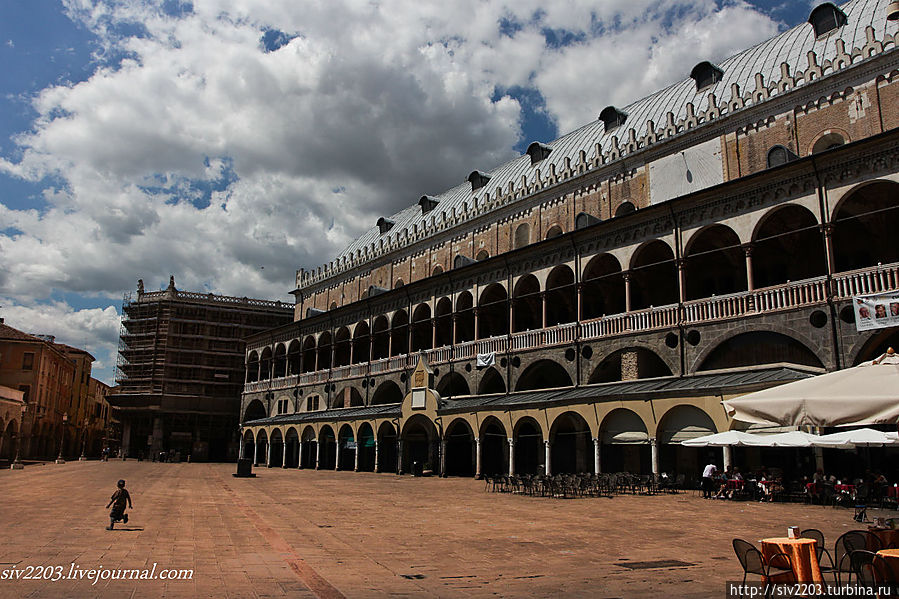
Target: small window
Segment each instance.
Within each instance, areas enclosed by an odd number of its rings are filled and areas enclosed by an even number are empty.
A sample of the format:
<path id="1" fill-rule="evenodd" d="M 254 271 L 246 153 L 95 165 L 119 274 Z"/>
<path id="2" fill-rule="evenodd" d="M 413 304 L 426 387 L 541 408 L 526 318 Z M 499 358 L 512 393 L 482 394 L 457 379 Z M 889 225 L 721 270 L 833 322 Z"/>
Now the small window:
<path id="1" fill-rule="evenodd" d="M 547 232 L 544 239 L 550 239 L 561 236 L 563 233 L 562 229 L 557 225 L 553 225 Z"/>
<path id="2" fill-rule="evenodd" d="M 787 148 L 781 145 L 775 145 L 768 151 L 767 158 L 767 167 L 769 168 L 779 166 L 796 159 L 797 156 Z"/>
<path id="3" fill-rule="evenodd" d="M 695 80 L 697 92 L 716 83 L 722 80 L 723 76 L 723 71 L 715 65 L 707 61 L 703 61 L 696 65 L 692 70 L 690 76 Z"/>
<path id="4" fill-rule="evenodd" d="M 35 354 L 31 352 L 27 352 L 23 354 L 22 370 L 29 371 L 33 370 L 34 362 L 34 358 Z"/>
<path id="5" fill-rule="evenodd" d="M 623 124 L 626 120 L 627 114 L 619 110 L 613 106 L 608 106 L 599 114 L 599 119 L 603 121 L 606 132 L 609 131 Z"/>
<path id="6" fill-rule="evenodd" d="M 590 214 L 585 212 L 581 212 L 576 216 L 575 223 L 575 229 L 579 230 L 600 222 L 600 219 Z"/>
<path id="7" fill-rule="evenodd" d="M 534 142 L 529 145 L 526 152 L 530 157 L 532 165 L 544 160 L 551 153 L 552 149 L 549 145 L 538 142 Z"/>
<path id="8" fill-rule="evenodd" d="M 492 176 L 488 174 L 481 171 L 476 170 L 469 175 L 467 179 L 471 184 L 473 192 L 480 188 L 485 186 Z"/>
<path id="9" fill-rule="evenodd" d="M 847 20 L 846 14 L 836 6 L 829 2 L 825 2 L 812 10 L 809 17 L 808 22 L 812 24 L 816 37 L 820 37 L 846 24 Z"/>
<path id="10" fill-rule="evenodd" d="M 419 203 L 422 210 L 422 214 L 429 212 L 435 208 L 439 204 L 439 199 L 433 196 L 424 195 L 420 198 Z"/>
<path id="11" fill-rule="evenodd" d="M 617 208 L 615 213 L 615 217 L 618 217 L 632 213 L 636 211 L 635 205 L 631 202 L 625 201 Z"/>
<path id="12" fill-rule="evenodd" d="M 475 260 L 477 261 L 481 261 L 485 260 L 489 258 L 489 253 L 485 250 L 481 249 L 477 254 Z"/>
<path id="13" fill-rule="evenodd" d="M 393 227 L 395 223 L 393 220 L 382 217 L 378 219 L 376 224 L 379 229 L 381 236 L 388 231 Z"/>

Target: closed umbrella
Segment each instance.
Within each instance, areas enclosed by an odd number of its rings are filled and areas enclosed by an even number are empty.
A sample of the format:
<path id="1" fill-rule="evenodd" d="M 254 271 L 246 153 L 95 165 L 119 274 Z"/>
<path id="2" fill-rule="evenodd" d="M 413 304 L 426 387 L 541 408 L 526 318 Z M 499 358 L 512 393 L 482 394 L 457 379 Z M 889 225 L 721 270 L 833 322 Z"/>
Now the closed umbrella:
<path id="1" fill-rule="evenodd" d="M 894 424 L 899 420 L 899 356 L 890 348 L 887 353 L 874 360 L 855 367 L 820 375 L 752 393 L 722 402 L 728 415 L 739 421 L 762 424 L 826 426 Z"/>

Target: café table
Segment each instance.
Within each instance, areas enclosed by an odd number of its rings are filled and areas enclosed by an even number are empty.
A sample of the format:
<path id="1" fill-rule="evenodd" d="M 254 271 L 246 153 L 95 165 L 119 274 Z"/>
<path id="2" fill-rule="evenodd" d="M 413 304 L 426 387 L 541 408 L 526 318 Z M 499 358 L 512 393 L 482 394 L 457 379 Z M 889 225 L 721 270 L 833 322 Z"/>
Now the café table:
<path id="1" fill-rule="evenodd" d="M 876 570 L 882 572 L 887 576 L 888 580 L 881 581 L 883 582 L 899 583 L 899 549 L 885 549 L 877 552 L 874 560 L 882 560 L 882 566 Z"/>
<path id="2" fill-rule="evenodd" d="M 815 539 L 779 537 L 780 538 L 769 538 L 761 540 L 761 551 L 765 561 L 769 560 L 778 553 L 783 553 L 789 556 L 791 561 L 793 582 L 816 582 L 820 583 L 824 581 L 817 556 L 816 543 Z M 784 582 L 778 577 L 771 577 L 776 582 Z M 775 561 L 775 565 L 787 567 L 784 563 L 779 564 Z"/>

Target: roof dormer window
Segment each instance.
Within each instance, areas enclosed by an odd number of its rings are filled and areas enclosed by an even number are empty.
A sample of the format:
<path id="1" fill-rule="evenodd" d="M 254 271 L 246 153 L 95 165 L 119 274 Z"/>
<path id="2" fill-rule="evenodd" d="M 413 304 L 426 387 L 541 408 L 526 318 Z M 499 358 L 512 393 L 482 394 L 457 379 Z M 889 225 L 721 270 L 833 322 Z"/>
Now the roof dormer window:
<path id="1" fill-rule="evenodd" d="M 394 226 L 395 222 L 392 220 L 382 217 L 377 220 L 377 226 L 379 229 L 381 236 L 388 231 Z"/>
<path id="2" fill-rule="evenodd" d="M 830 2 L 825 2 L 814 8 L 810 14 L 808 21 L 814 28 L 816 38 L 823 36 L 847 23 L 847 18 L 844 12 Z"/>
<path id="3" fill-rule="evenodd" d="M 608 106 L 602 110 L 598 118 L 603 121 L 606 132 L 609 131 L 623 124 L 627 118 L 627 114 L 612 106 Z"/>
<path id="4" fill-rule="evenodd" d="M 704 61 L 697 64 L 690 73 L 690 77 L 695 80 L 697 92 L 716 83 L 722 80 L 723 76 L 723 71 L 715 65 L 707 61 Z"/>
<path id="5" fill-rule="evenodd" d="M 530 157 L 532 166 L 548 157 L 552 149 L 549 145 L 538 142 L 532 142 L 528 147 L 526 152 Z"/>
<path id="6" fill-rule="evenodd" d="M 467 180 L 470 182 L 473 192 L 482 187 L 485 186 L 492 176 L 479 170 L 475 170 L 468 176 Z"/>
<path id="7" fill-rule="evenodd" d="M 421 208 L 422 214 L 426 214 L 432 210 L 436 207 L 440 200 L 434 196 L 424 195 L 420 199 L 418 203 Z"/>

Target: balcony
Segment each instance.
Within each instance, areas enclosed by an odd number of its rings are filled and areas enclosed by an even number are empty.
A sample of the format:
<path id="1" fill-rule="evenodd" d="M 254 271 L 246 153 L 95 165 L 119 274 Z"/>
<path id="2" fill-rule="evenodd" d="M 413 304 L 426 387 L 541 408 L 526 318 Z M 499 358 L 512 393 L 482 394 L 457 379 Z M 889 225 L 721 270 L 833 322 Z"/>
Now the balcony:
<path id="1" fill-rule="evenodd" d="M 431 365 L 471 359 L 480 354 L 524 351 L 630 334 L 670 328 L 680 325 L 694 325 L 725 321 L 768 313 L 776 313 L 827 303 L 828 277 L 818 277 L 765 288 L 656 307 L 540 329 L 520 332 L 421 351 Z M 244 393 L 284 389 L 315 383 L 401 371 L 416 366 L 419 351 L 409 354 L 245 384 Z M 830 280 L 834 300 L 845 300 L 853 296 L 899 290 L 899 262 L 836 274 Z"/>

